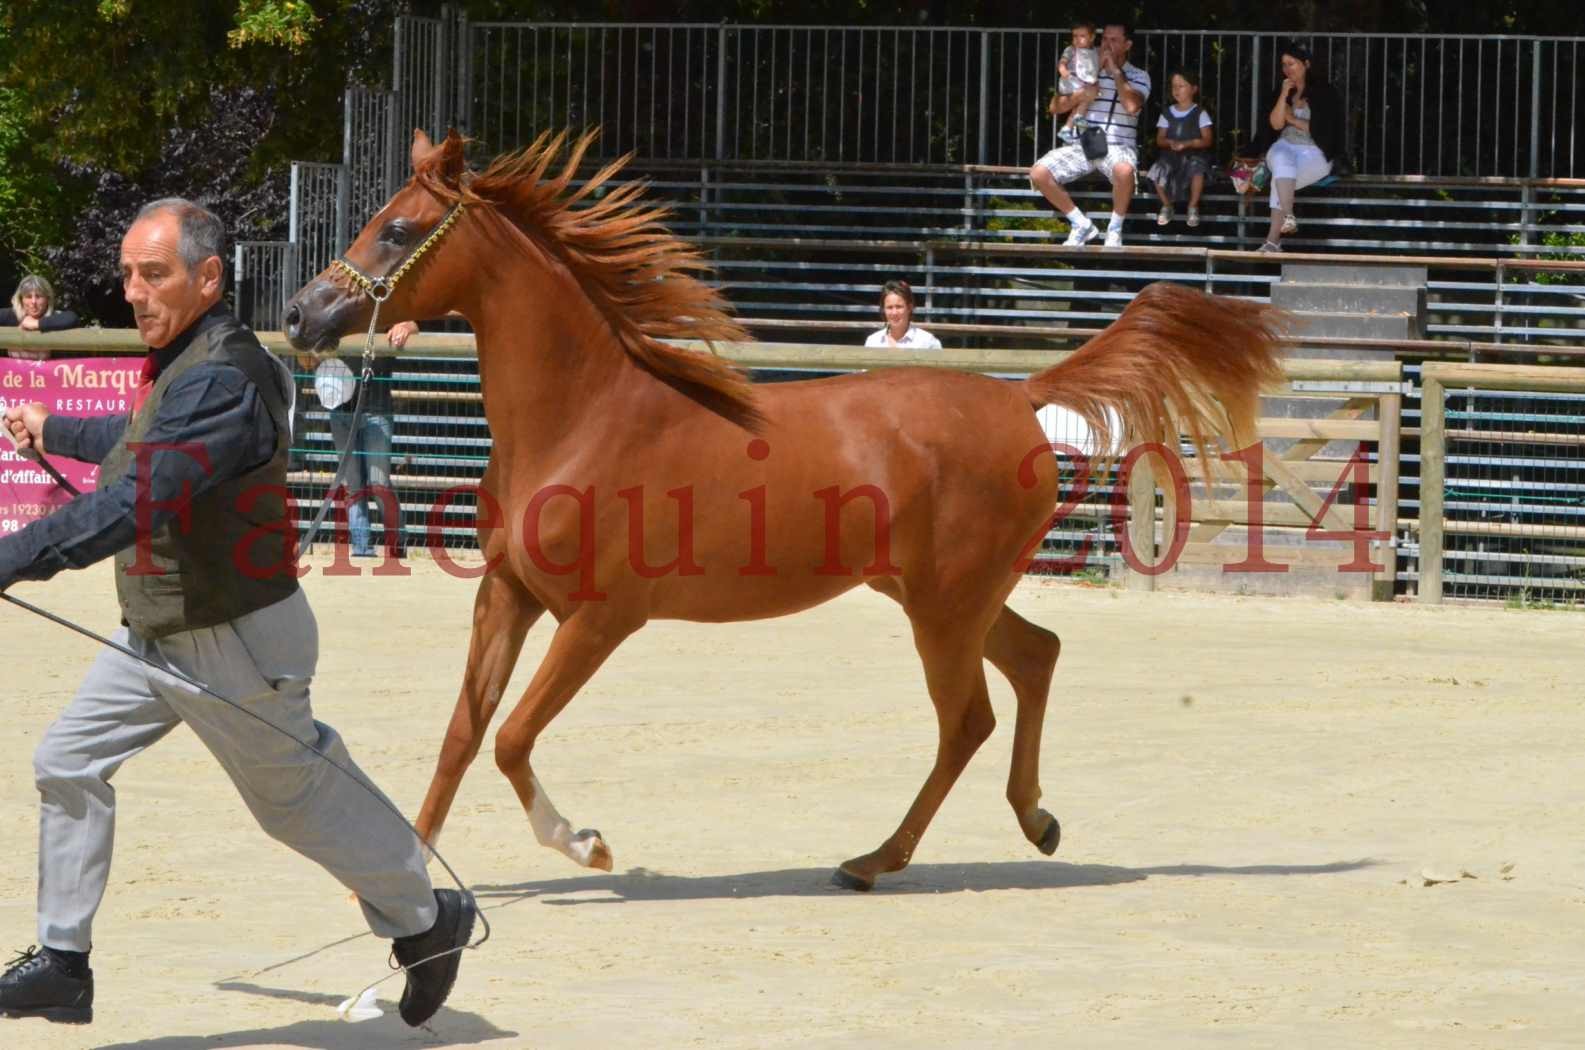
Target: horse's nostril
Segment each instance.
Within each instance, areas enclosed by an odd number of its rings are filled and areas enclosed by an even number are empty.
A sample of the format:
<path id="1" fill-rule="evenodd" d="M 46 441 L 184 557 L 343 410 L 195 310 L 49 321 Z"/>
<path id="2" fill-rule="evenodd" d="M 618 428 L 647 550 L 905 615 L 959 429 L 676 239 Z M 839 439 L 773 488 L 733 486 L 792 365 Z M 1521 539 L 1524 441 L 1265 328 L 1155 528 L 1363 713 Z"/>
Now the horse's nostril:
<path id="1" fill-rule="evenodd" d="M 285 326 L 288 333 L 295 333 L 301 324 L 302 316 L 300 306 L 294 303 L 288 307 L 284 317 Z"/>

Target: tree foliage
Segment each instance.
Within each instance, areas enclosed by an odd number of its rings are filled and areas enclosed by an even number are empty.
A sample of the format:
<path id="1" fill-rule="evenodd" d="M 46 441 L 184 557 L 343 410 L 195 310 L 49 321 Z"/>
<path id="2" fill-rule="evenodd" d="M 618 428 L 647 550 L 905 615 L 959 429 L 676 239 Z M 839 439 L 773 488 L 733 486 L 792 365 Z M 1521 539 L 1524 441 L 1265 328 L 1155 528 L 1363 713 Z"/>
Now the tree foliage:
<path id="1" fill-rule="evenodd" d="M 398 0 L 317 0 L 318 13 L 308 0 L 166 0 L 59 0 L 55 3 L 0 6 L 0 184 L 0 205 L 8 205 L 0 222 L 0 247 L 16 272 L 19 259 L 32 269 L 42 260 L 57 279 L 64 300 L 104 321 L 123 314 L 106 281 L 115 259 L 107 257 L 138 203 L 166 195 L 181 195 L 218 205 L 223 219 L 248 217 L 254 236 L 284 236 L 286 162 L 290 159 L 333 159 L 340 152 L 342 92 L 350 79 L 374 79 L 388 67 L 388 39 Z M 261 212 L 254 203 L 274 202 Z"/>
<path id="2" fill-rule="evenodd" d="M 62 290 L 70 289 L 78 305 L 107 325 L 130 325 L 130 314 L 122 298 L 117 271 L 121 238 L 144 203 L 168 196 L 184 196 L 214 211 L 234 239 L 267 239 L 281 236 L 289 206 L 287 169 L 279 164 L 260 173 L 251 170 L 254 146 L 268 137 L 279 117 L 274 99 L 267 92 L 249 87 L 212 90 L 207 109 L 212 117 L 194 126 L 175 126 L 162 135 L 155 159 L 132 176 L 99 165 L 64 162 L 66 174 L 92 188 L 74 218 L 71 237 L 45 253 Z"/>

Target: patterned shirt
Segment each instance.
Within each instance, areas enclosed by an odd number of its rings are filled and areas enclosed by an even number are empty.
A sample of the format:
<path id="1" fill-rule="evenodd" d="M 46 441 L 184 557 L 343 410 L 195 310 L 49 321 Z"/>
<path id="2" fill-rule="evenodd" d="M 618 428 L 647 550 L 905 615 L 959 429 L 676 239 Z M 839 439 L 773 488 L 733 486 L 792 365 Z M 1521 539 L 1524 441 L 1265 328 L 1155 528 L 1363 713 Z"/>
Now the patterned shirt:
<path id="1" fill-rule="evenodd" d="M 1129 114 L 1118 96 L 1114 74 L 1103 70 L 1099 76 L 1097 96 L 1083 115 L 1091 124 L 1105 127 L 1109 144 L 1134 148 L 1138 146 L 1138 114 Z M 1149 99 L 1151 80 L 1147 72 L 1125 61 L 1122 70 L 1128 84 L 1142 96 L 1142 102 Z"/>

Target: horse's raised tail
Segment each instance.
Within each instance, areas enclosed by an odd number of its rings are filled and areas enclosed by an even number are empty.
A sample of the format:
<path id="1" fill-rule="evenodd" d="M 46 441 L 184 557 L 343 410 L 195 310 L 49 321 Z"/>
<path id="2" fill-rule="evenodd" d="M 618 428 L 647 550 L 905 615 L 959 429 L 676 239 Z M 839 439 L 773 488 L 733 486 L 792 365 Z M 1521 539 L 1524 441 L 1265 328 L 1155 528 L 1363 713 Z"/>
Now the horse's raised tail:
<path id="1" fill-rule="evenodd" d="M 1289 321 L 1286 314 L 1274 308 L 1231 298 L 1215 297 L 1175 284 L 1159 282 L 1146 287 L 1106 330 L 1086 343 L 1064 362 L 1024 380 L 1026 394 L 1035 409 L 1051 404 L 1063 405 L 1082 417 L 1097 436 L 1096 449 L 1127 450 L 1145 442 L 1160 442 L 1175 450 L 1180 434 L 1188 434 L 1205 466 L 1215 461 L 1207 452 L 1211 437 L 1222 436 L 1236 450 L 1256 441 L 1255 422 L 1260 392 L 1282 378 L 1276 350 Z M 1114 433 L 1120 420 L 1123 433 Z"/>

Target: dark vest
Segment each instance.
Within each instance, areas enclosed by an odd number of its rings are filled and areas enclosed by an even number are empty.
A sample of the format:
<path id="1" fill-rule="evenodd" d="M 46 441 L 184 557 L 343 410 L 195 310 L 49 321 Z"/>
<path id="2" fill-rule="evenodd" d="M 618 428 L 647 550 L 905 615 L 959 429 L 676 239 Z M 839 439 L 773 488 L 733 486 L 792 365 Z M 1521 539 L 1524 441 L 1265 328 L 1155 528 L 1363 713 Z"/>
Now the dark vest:
<path id="1" fill-rule="evenodd" d="M 1188 113 L 1180 117 L 1174 114 L 1169 107 L 1163 109 L 1163 115 L 1168 125 L 1166 129 L 1168 141 L 1194 141 L 1200 138 L 1199 116 L 1201 112 L 1200 105 L 1193 105 Z"/>
<path id="2" fill-rule="evenodd" d="M 252 331 L 229 316 L 205 329 L 161 373 L 144 405 L 132 416 L 122 438 L 102 460 L 99 485 L 106 486 L 131 471 L 135 459 L 128 445 L 143 440 L 172 381 L 203 362 L 219 362 L 238 368 L 257 388 L 278 433 L 274 455 L 267 463 L 212 488 L 190 503 L 188 528 L 183 528 L 180 514 L 152 534 L 152 563 L 161 574 L 128 573 L 137 560 L 137 543 L 115 555 L 116 585 L 123 618 L 131 629 L 146 638 L 158 638 L 178 632 L 213 626 L 286 599 L 298 589 L 297 577 L 286 560 L 296 544 L 286 503 L 286 471 L 290 442 L 290 416 L 278 370 Z"/>

